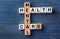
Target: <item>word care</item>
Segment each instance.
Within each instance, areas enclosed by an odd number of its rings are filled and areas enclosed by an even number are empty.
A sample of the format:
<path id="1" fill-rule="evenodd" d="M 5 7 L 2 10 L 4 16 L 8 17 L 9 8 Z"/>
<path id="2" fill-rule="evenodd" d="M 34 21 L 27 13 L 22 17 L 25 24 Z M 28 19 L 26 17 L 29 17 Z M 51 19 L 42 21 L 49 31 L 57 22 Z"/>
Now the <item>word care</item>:
<path id="1" fill-rule="evenodd" d="M 30 9 L 30 13 L 52 13 L 52 7 L 31 7 Z M 24 8 L 19 8 L 19 13 L 24 13 Z"/>
<path id="2" fill-rule="evenodd" d="M 42 24 L 41 23 L 38 23 L 34 24 L 30 24 L 30 28 L 31 30 L 38 29 L 42 29 Z M 24 30 L 24 24 L 19 24 L 19 30 Z M 27 25 L 26 28 L 29 28 Z"/>

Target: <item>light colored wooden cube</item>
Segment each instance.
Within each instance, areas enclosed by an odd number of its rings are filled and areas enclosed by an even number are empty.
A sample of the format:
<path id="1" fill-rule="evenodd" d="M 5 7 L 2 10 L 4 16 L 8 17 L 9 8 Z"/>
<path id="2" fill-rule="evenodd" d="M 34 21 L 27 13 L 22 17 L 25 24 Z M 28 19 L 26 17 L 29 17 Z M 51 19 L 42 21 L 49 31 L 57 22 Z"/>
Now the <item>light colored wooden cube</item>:
<path id="1" fill-rule="evenodd" d="M 42 29 L 42 24 L 41 23 L 37 23 L 36 25 L 36 29 Z"/>
<path id="2" fill-rule="evenodd" d="M 19 13 L 24 13 L 24 8 L 19 8 Z"/>
<path id="3" fill-rule="evenodd" d="M 24 27 L 26 29 L 30 29 L 30 24 L 25 24 Z"/>
<path id="4" fill-rule="evenodd" d="M 30 24 L 30 29 L 36 29 L 35 24 Z"/>
<path id="5" fill-rule="evenodd" d="M 31 33 L 30 29 L 25 29 L 25 35 L 31 35 Z"/>
<path id="6" fill-rule="evenodd" d="M 19 24 L 19 30 L 23 30 L 24 28 L 24 24 Z"/>
<path id="7" fill-rule="evenodd" d="M 42 13 L 46 13 L 46 7 L 40 7 L 43 9 L 42 12 Z"/>
<path id="8" fill-rule="evenodd" d="M 36 13 L 36 8 L 32 7 L 31 9 L 30 7 L 30 12 L 32 13 Z"/>
<path id="9" fill-rule="evenodd" d="M 52 7 L 47 7 L 46 12 L 48 13 L 52 13 Z"/>

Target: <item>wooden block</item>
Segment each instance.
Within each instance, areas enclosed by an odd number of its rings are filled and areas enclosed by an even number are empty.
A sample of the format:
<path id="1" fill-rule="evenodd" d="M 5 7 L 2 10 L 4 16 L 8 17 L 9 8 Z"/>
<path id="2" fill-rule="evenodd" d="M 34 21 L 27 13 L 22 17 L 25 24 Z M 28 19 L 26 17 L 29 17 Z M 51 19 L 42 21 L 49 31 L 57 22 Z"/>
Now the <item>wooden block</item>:
<path id="1" fill-rule="evenodd" d="M 30 24 L 30 29 L 36 29 L 35 24 Z"/>
<path id="2" fill-rule="evenodd" d="M 24 28 L 24 24 L 19 24 L 19 30 L 23 30 Z"/>
<path id="3" fill-rule="evenodd" d="M 42 13 L 46 13 L 46 7 L 40 7 L 43 9 L 42 12 Z"/>
<path id="4" fill-rule="evenodd" d="M 39 9 L 40 13 L 45 13 L 43 11 L 43 7 L 40 7 L 40 11 Z"/>
<path id="5" fill-rule="evenodd" d="M 31 33 L 30 28 L 30 2 L 25 2 L 24 5 L 24 23 L 25 35 L 31 35 L 31 34 L 30 31 Z M 27 20 L 28 20 L 28 21 L 27 22 Z"/>
<path id="6" fill-rule="evenodd" d="M 32 13 L 36 13 L 36 8 L 32 7 L 31 9 L 30 7 L 30 12 Z"/>
<path id="7" fill-rule="evenodd" d="M 30 29 L 25 29 L 25 35 L 31 35 L 31 33 Z"/>
<path id="8" fill-rule="evenodd" d="M 52 13 L 52 7 L 47 7 L 46 12 L 48 13 Z"/>
<path id="9" fill-rule="evenodd" d="M 30 29 L 30 25 L 29 24 L 25 24 L 24 27 L 24 29 Z"/>
<path id="10" fill-rule="evenodd" d="M 24 8 L 19 8 L 19 13 L 24 13 Z"/>
<path id="11" fill-rule="evenodd" d="M 36 29 L 42 29 L 42 24 L 38 23 L 36 25 Z"/>

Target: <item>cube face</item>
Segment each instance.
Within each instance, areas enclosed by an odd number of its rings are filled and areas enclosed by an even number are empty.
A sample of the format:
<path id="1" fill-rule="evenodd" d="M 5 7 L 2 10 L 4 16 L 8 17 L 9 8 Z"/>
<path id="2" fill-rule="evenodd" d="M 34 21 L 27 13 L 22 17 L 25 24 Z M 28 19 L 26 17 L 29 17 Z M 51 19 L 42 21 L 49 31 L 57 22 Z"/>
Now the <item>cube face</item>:
<path id="1" fill-rule="evenodd" d="M 42 29 L 42 24 L 36 24 L 36 29 Z"/>
<path id="2" fill-rule="evenodd" d="M 36 13 L 36 8 L 32 7 L 34 8 L 30 8 L 30 13 Z"/>
<path id="3" fill-rule="evenodd" d="M 30 29 L 36 29 L 35 24 L 30 24 Z"/>
<path id="4" fill-rule="evenodd" d="M 24 28 L 24 24 L 19 24 L 19 30 L 23 30 Z"/>
<path id="5" fill-rule="evenodd" d="M 40 8 L 41 13 L 46 13 L 46 7 L 41 7 L 41 10 Z"/>
<path id="6" fill-rule="evenodd" d="M 24 13 L 24 8 L 20 7 L 22 8 L 19 8 L 19 13 Z"/>
<path id="7" fill-rule="evenodd" d="M 25 35 L 31 35 L 31 31 L 29 29 L 25 29 Z"/>
<path id="8" fill-rule="evenodd" d="M 47 13 L 52 13 L 52 7 L 47 7 L 46 10 Z"/>

